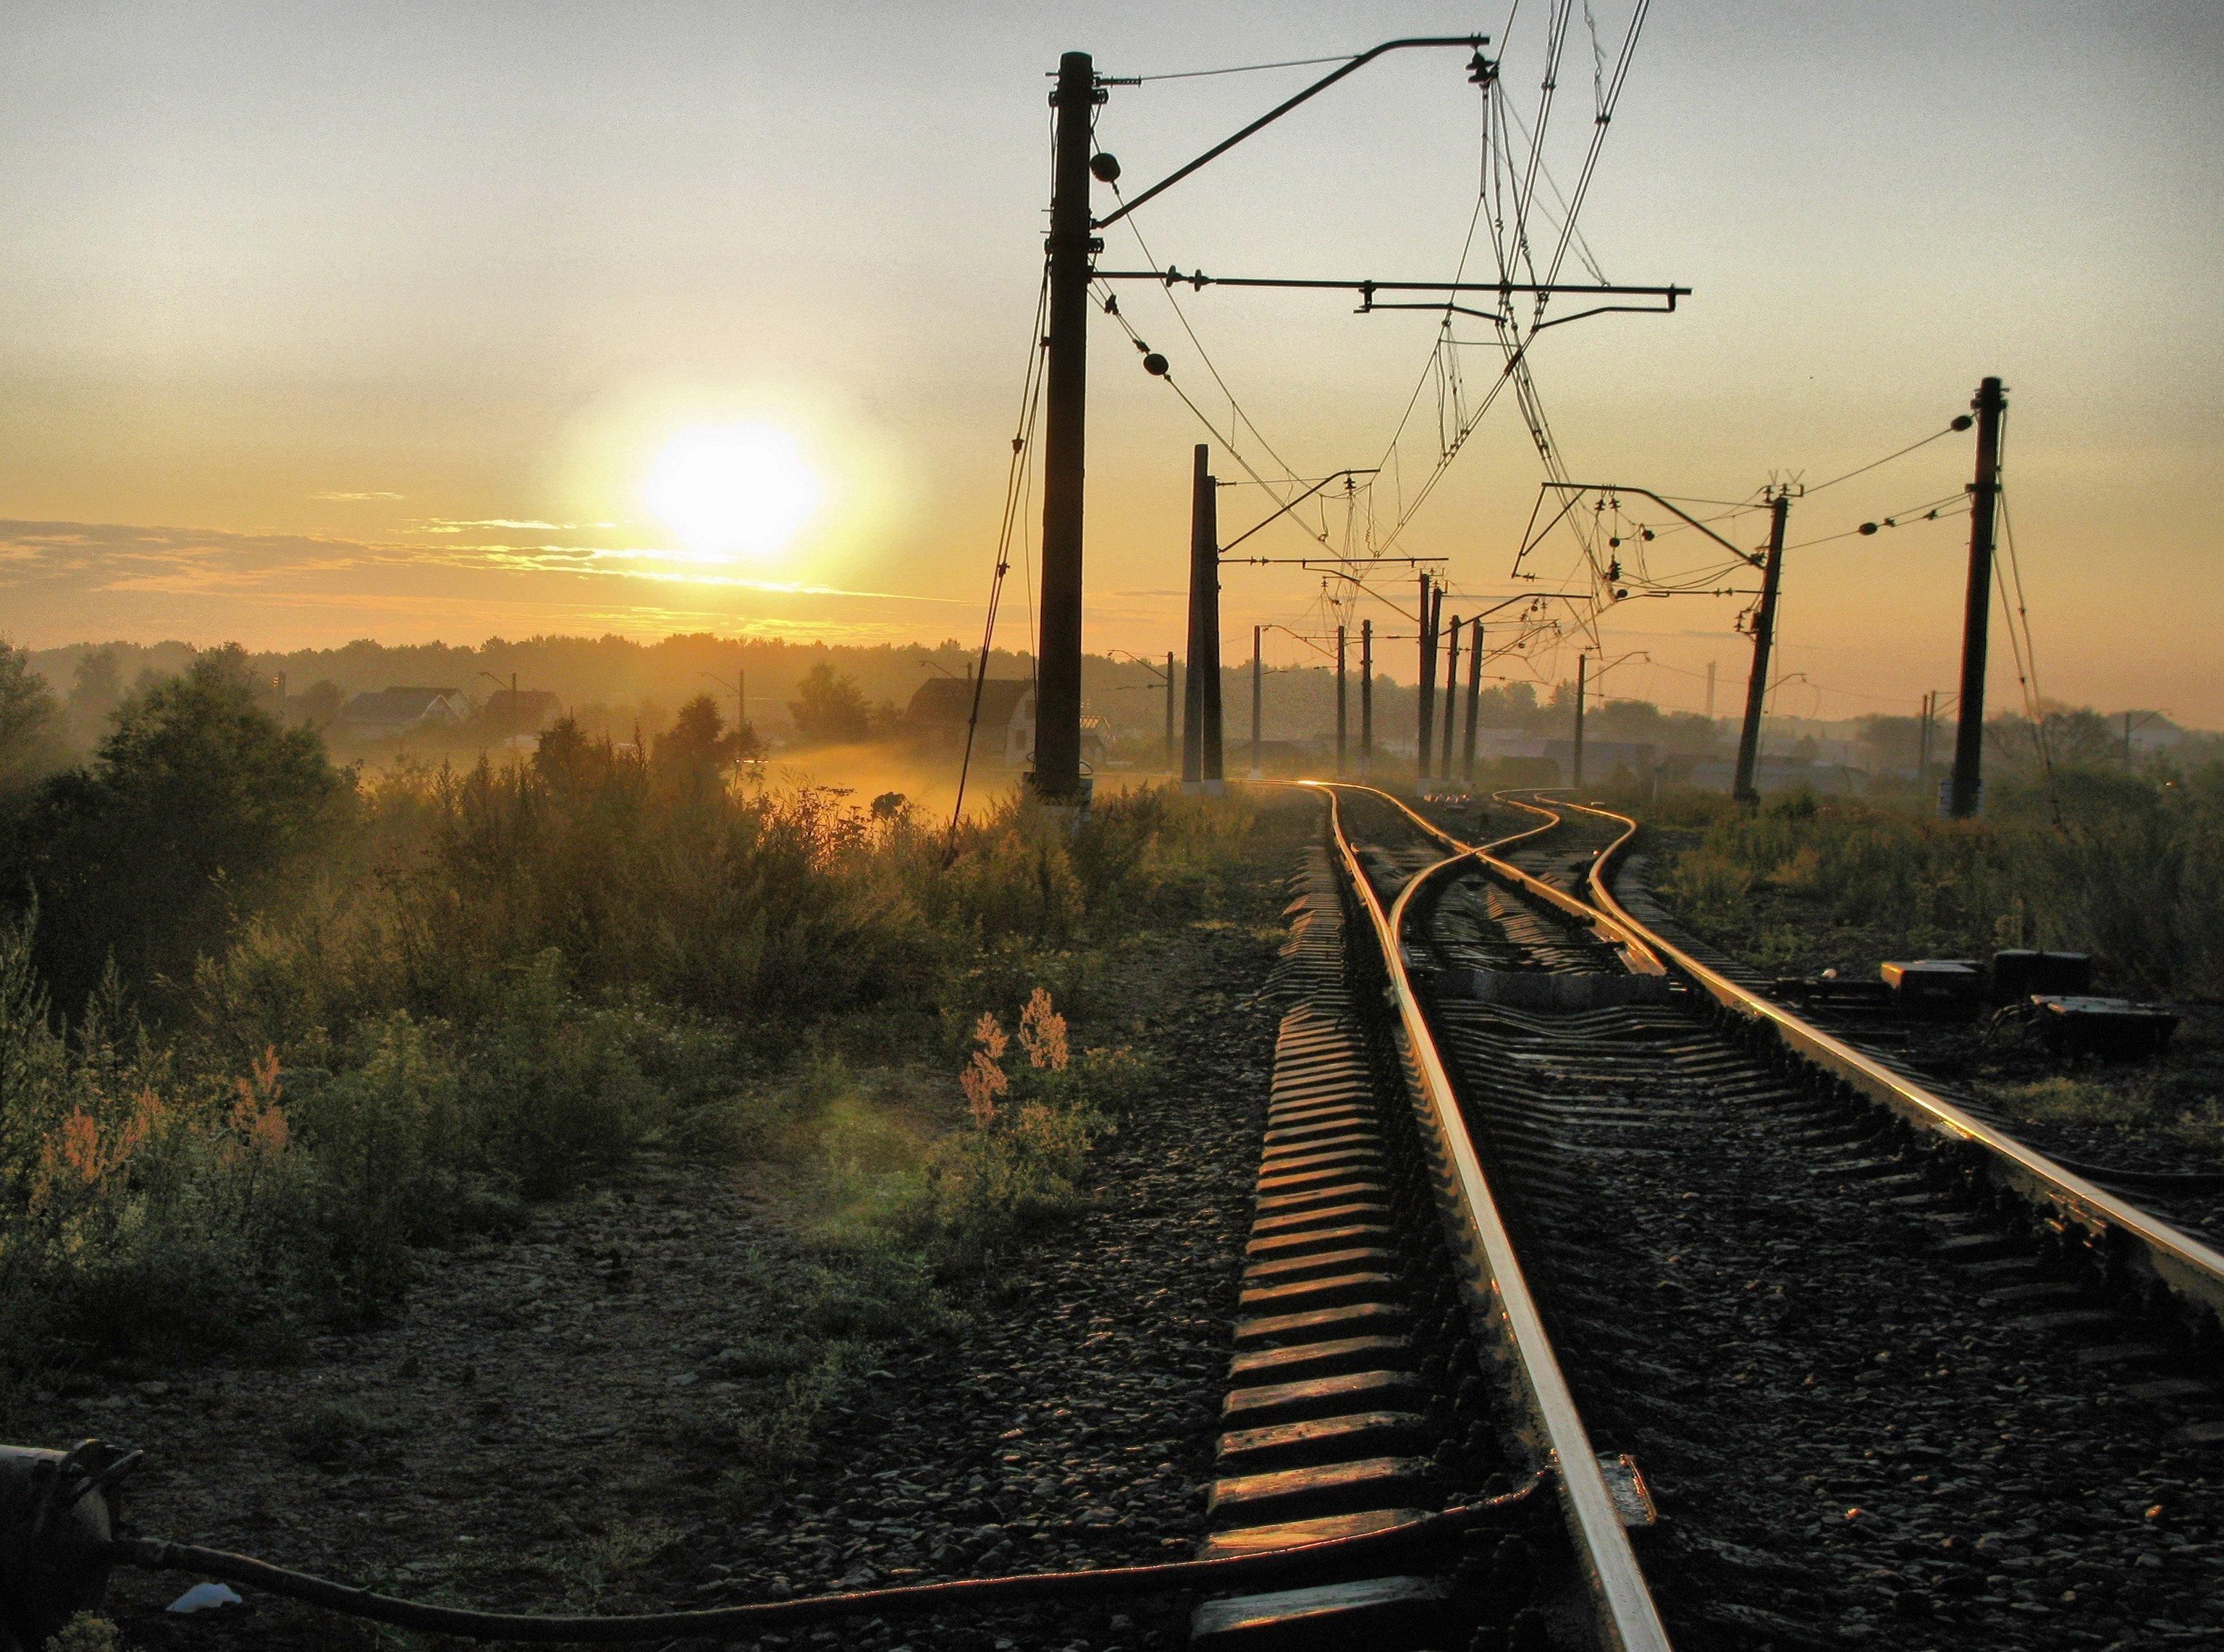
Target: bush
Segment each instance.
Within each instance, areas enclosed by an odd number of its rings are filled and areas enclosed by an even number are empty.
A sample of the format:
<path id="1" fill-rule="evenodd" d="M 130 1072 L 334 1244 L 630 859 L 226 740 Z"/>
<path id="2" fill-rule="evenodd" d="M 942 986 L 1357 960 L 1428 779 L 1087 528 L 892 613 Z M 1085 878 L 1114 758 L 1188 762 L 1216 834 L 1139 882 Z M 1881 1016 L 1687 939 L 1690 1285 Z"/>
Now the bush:
<path id="1" fill-rule="evenodd" d="M 275 1056 L 231 1083 L 181 1080 L 124 1012 L 113 979 L 85 1014 L 74 1049 L 54 1031 L 32 963 L 29 924 L 0 926 L 0 1340 L 13 1349 L 71 1344 L 108 1349 L 180 1346 L 231 1340 L 281 1300 L 282 1267 L 303 1202 L 304 1172 L 289 1138 Z"/>
<path id="2" fill-rule="evenodd" d="M 1036 988 L 1020 1014 L 1016 1037 L 1026 1064 L 1007 1063 L 1012 1041 L 993 1012 L 982 1013 L 960 1081 L 970 1125 L 943 1140 L 929 1169 L 927 1212 L 945 1265 L 966 1271 L 984 1268 L 997 1252 L 1085 1207 L 1084 1180 L 1090 1147 L 1115 1127 L 1111 1111 L 1132 1099 L 1142 1080 L 1143 1066 L 1128 1050 L 1088 1050 L 1077 1059 L 1069 1049 L 1067 1025 L 1047 992 Z"/>
<path id="3" fill-rule="evenodd" d="M 70 771 L 49 779 L 17 825 L 5 898 L 36 900 L 41 973 L 54 997 L 73 1012 L 94 990 L 111 959 L 136 992 L 190 981 L 199 956 L 218 952 L 248 915 L 281 893 L 291 873 L 329 837 L 350 783 L 327 762 L 320 739 L 310 729 L 284 729 L 259 705 L 259 692 L 236 648 L 201 657 L 185 677 L 159 684 L 123 709 L 91 768 Z"/>
<path id="4" fill-rule="evenodd" d="M 559 723 L 530 761 L 508 769 L 404 766 L 360 782 L 330 772 L 313 735 L 268 727 L 222 659 L 127 708 L 96 772 L 71 779 L 72 876 L 51 886 L 110 926 L 117 962 L 66 1030 L 50 1017 L 44 971 L 75 982 L 92 954 L 33 957 L 60 930 L 45 909 L 0 933 L 0 1333 L 16 1348 L 52 1339 L 108 1349 L 290 1344 L 305 1320 L 375 1317 L 408 1285 L 415 1247 L 515 1220 L 519 1201 L 559 1194 L 650 1143 L 785 1162 L 826 1262 L 809 1334 L 837 1341 L 881 1335 L 933 1309 L 919 1268 L 976 1265 L 1084 1203 L 1087 1153 L 1148 1078 L 1128 1050 L 1070 1050 L 1050 993 L 1084 1005 L 1100 968 L 1090 945 L 1201 911 L 1251 826 L 1245 806 L 1148 791 L 1109 798 L 1076 831 L 1017 797 L 945 835 L 900 801 L 856 809 L 826 790 L 772 793 L 723 779 L 704 754 L 657 763 Z M 1033 988 L 1003 1111 L 951 1131 L 952 1096 L 920 1094 L 922 1062 L 969 1043 L 982 1008 L 1011 1006 Z M 139 909 L 98 886 L 163 810 L 208 808 L 231 823 L 172 843 L 138 868 Z M 192 937 L 171 917 L 218 894 L 222 918 Z M 871 1084 L 843 1066 L 843 1050 L 893 1063 Z M 151 1031 L 129 1006 L 132 980 L 155 982 Z"/>

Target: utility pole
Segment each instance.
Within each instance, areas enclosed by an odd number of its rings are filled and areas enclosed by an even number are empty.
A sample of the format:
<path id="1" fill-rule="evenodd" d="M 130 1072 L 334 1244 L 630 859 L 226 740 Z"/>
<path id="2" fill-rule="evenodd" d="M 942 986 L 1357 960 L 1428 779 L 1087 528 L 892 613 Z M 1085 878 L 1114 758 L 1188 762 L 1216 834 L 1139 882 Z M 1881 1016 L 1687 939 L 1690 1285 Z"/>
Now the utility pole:
<path id="1" fill-rule="evenodd" d="M 1178 762 L 1175 729 L 1176 656 L 1170 649 L 1166 655 L 1165 678 L 1165 729 L 1164 739 L 1165 761 L 1169 772 L 1174 772 Z"/>
<path id="2" fill-rule="evenodd" d="M 1936 695 L 1935 691 L 1927 691 L 1922 698 L 1919 714 L 1918 744 L 1917 777 L 1919 792 L 1927 792 L 1929 775 L 1932 727 Z"/>
<path id="3" fill-rule="evenodd" d="M 281 671 L 275 674 L 275 682 L 277 720 L 281 727 L 285 726 L 287 719 L 287 674 Z M 2127 722 L 2126 748 L 2128 753 L 2128 725 Z"/>
<path id="4" fill-rule="evenodd" d="M 1764 565 L 1762 592 L 1753 623 L 1753 654 L 1733 791 L 1734 799 L 1748 804 L 1759 802 L 1756 777 L 1763 709 L 1766 693 L 1768 664 L 1772 648 L 1790 496 L 1779 489 L 1772 500 L 1770 539 Z"/>
<path id="5" fill-rule="evenodd" d="M 1254 623 L 1252 673 L 1251 756 L 1248 774 L 1251 779 L 1261 779 L 1262 626 Z"/>
<path id="6" fill-rule="evenodd" d="M 1965 607 L 1963 647 L 1955 758 L 1949 812 L 1957 819 L 1976 814 L 1981 800 L 1984 703 L 2001 424 L 2006 405 L 2001 380 L 1989 375 L 1982 380 L 1972 407 L 1977 416 L 1976 471 L 1972 488 L 1972 523 Z"/>
<path id="7" fill-rule="evenodd" d="M 1471 784 L 1475 777 L 1482 671 L 1484 650 L 1484 628 L 1482 620 L 1479 617 L 1473 621 L 1469 671 L 1467 716 L 1463 762 L 1463 778 Z"/>
<path id="8" fill-rule="evenodd" d="M 1716 662 L 1710 659 L 1707 665 L 1705 711 L 1706 718 L 1711 722 L 1715 716 L 1716 699 Z"/>
<path id="9" fill-rule="evenodd" d="M 1339 624 L 1336 633 L 1336 775 L 1339 779 L 1344 776 L 1346 766 L 1347 727 L 1347 667 L 1346 628 Z"/>
<path id="10" fill-rule="evenodd" d="M 1214 790 L 1222 779 L 1221 684 L 1216 520 L 1216 482 L 1207 469 L 1209 448 L 1201 443 L 1193 450 L 1191 555 L 1183 780 L 1191 790 Z"/>
<path id="11" fill-rule="evenodd" d="M 1362 620 L 1361 630 L 1361 670 L 1360 690 L 1361 717 L 1361 773 L 1371 776 L 1374 749 L 1372 620 Z"/>
<path id="12" fill-rule="evenodd" d="M 1453 745 L 1456 721 L 1456 699 L 1460 646 L 1459 640 L 1462 621 L 1455 613 L 1446 633 L 1446 643 L 1441 758 L 1437 770 L 1440 776 L 1448 780 L 1453 777 Z"/>
<path id="13" fill-rule="evenodd" d="M 1435 672 L 1435 614 L 1432 603 L 1432 577 L 1425 571 L 1418 576 L 1419 598 L 1418 658 L 1418 686 L 1417 703 L 1416 791 L 1429 777 L 1433 731 Z"/>
<path id="14" fill-rule="evenodd" d="M 1057 112 L 1053 187 L 1049 236 L 1042 549 L 1033 787 L 1045 801 L 1070 807 L 1088 802 L 1080 772 L 1081 671 L 1088 290 L 1094 250 L 1090 192 L 1092 113 L 1099 97 L 1090 54 L 1064 54 L 1052 103 Z"/>
<path id="15" fill-rule="evenodd" d="M 1577 658 L 1578 668 L 1576 686 L 1571 785 L 1580 789 L 1583 784 L 1584 729 L 1584 711 L 1587 695 L 1587 655 L 1579 652 Z"/>

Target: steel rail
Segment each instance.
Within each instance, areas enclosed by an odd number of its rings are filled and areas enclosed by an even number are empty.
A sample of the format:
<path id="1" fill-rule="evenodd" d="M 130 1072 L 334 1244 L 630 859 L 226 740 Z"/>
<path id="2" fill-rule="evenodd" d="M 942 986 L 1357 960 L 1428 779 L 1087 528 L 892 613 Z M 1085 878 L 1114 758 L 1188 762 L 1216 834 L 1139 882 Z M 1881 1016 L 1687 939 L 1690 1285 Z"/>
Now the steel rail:
<path id="1" fill-rule="evenodd" d="M 1613 810 L 1570 803 L 1557 805 L 1621 823 L 1626 829 L 1594 862 L 1588 882 L 1597 907 L 1646 943 L 1728 1012 L 1772 1033 L 1784 1047 L 1926 1133 L 1969 1147 L 1974 1163 L 2009 1190 L 2093 1239 L 2107 1264 L 2128 1268 L 2218 1326 L 2224 1327 L 2224 1254 L 2111 1194 L 1832 1035 L 1711 968 L 1631 916 L 1608 886 L 1608 872 L 1637 832 L 1637 821 Z"/>
<path id="2" fill-rule="evenodd" d="M 1534 1431 L 1532 1443 L 1557 1470 L 1559 1502 L 1584 1575 L 1602 1645 L 1623 1652 L 1667 1652 L 1671 1645 L 1523 1271 L 1423 1009 L 1406 969 L 1399 936 L 1416 892 L 1477 853 L 1466 844 L 1411 879 L 1387 912 L 1344 829 L 1339 792 L 1345 789 L 1387 798 L 1374 789 L 1305 782 L 1328 795 L 1331 830 L 1345 876 L 1364 907 L 1380 946 L 1420 1119 L 1440 1155 L 1437 1196 L 1453 1230 L 1447 1235 L 1496 1348 L 1500 1371 L 1510 1380 Z M 1440 843 L 1457 842 L 1430 827 L 1430 835 Z"/>
<path id="3" fill-rule="evenodd" d="M 1501 857 L 1498 852 L 1549 831 L 1560 823 L 1550 817 L 1538 826 L 1479 846 L 1464 842 L 1427 820 L 1395 795 L 1371 787 L 1337 782 L 1336 789 L 1363 793 L 1389 804 L 1454 857 L 1475 857 L 1490 875 L 1548 906 L 1564 917 L 1596 935 L 1620 954 L 1632 974 L 1662 977 L 1666 968 L 1636 926 L 1575 898 Z M 1535 805 L 1523 804 L 1501 791 L 1493 798 L 1533 810 Z"/>

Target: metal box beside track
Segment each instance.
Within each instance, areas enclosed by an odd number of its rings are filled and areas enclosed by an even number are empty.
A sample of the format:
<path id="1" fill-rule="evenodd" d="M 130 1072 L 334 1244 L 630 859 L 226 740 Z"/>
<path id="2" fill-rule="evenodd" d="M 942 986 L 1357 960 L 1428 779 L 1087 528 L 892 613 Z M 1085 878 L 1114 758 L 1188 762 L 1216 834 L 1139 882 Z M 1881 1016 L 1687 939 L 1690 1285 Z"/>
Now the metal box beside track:
<path id="1" fill-rule="evenodd" d="M 1907 962 L 1887 962 L 1880 965 L 1880 978 L 1891 989 L 1896 1006 L 1905 1012 L 1946 1019 L 1972 1018 L 1987 996 L 1987 980 L 1983 964 L 1970 960 L 1918 960 Z"/>
<path id="2" fill-rule="evenodd" d="M 2004 1004 L 2021 1003 L 2038 994 L 2075 996 L 2088 994 L 2093 986 L 2094 960 L 2089 953 L 2019 949 L 1998 950 L 1992 960 L 1991 978 L 1993 1001 Z"/>
<path id="3" fill-rule="evenodd" d="M 2113 1060 L 2139 1060 L 2157 1056 L 2165 1048 L 2179 1021 L 2176 1013 L 2158 1006 L 2139 1005 L 2123 999 L 2061 994 L 2034 994 L 2029 1000 L 2038 1013 L 2041 1037 L 2050 1053 L 2057 1056 L 2088 1055 Z"/>

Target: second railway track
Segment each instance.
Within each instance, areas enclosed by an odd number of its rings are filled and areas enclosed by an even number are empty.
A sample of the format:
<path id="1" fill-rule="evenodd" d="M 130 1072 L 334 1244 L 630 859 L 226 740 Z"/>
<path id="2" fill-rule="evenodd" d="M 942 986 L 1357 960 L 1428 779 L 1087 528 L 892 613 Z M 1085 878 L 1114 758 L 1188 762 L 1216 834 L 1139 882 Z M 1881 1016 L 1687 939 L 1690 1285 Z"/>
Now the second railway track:
<path id="1" fill-rule="evenodd" d="M 1340 786 L 1310 900 L 1324 919 L 1341 868 L 1342 961 L 1335 977 L 1316 933 L 1314 1025 L 1286 1031 L 1251 1282 L 1331 1278 L 1317 1325 L 1247 1319 L 1238 1334 L 1293 1369 L 1355 1309 L 1375 1315 L 1377 1382 L 1404 1384 L 1392 1415 L 1279 1438 L 1300 1480 L 1381 1483 L 1331 1495 L 1336 1520 L 1363 1525 L 1460 1481 L 1505 1483 L 1563 1456 L 1557 1516 L 1468 1560 L 1456 1579 L 1371 1579 L 1379 1598 L 1430 1603 L 1418 1617 L 1381 1617 L 1384 1645 L 1995 1648 L 2224 1644 L 2224 1408 L 2215 1384 L 2220 1279 L 2214 1253 L 2075 1181 L 2015 1146 L 1906 1114 L 1911 1107 L 1782 1015 L 1756 1014 L 1586 878 L 1627 823 L 1546 804 L 1530 806 L 1532 826 L 1486 861 L 1383 793 Z M 1306 1094 L 1304 1059 L 1338 1061 L 1348 1088 L 1372 1047 L 1373 1124 Z M 1336 1434 L 1404 1428 L 1396 1453 L 1337 1458 Z M 1269 1630 L 1283 1598 L 1218 1607 L 1222 1628 Z M 1242 1487 L 1215 1492 L 1221 1549 L 1243 1547 Z M 1336 1192 L 1316 1230 L 1298 1195 Z M 1231 1422 L 1250 1388 L 1240 1348 Z"/>

